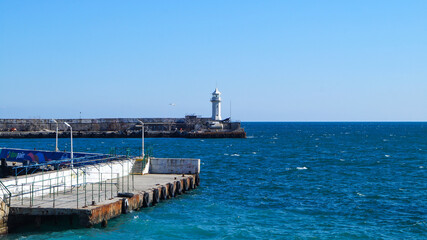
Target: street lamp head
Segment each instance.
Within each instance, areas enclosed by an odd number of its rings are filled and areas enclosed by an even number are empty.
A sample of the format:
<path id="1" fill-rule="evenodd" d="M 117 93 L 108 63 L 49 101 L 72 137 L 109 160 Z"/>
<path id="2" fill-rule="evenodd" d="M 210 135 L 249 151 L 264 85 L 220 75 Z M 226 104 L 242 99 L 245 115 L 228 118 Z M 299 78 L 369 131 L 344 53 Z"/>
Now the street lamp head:
<path id="1" fill-rule="evenodd" d="M 71 125 L 66 122 L 64 122 L 65 125 L 71 128 Z"/>

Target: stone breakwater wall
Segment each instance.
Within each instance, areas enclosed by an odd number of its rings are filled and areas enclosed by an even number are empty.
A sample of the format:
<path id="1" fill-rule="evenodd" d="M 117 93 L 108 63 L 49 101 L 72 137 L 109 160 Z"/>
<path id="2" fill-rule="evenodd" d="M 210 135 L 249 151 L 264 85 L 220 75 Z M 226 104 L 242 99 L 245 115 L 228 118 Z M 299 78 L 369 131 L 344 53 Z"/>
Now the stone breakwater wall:
<path id="1" fill-rule="evenodd" d="M 141 137 L 141 129 L 139 120 L 144 122 L 146 137 L 172 137 L 195 138 L 245 138 L 246 134 L 241 127 L 240 122 L 234 122 L 224 121 L 221 128 L 211 128 L 211 118 L 201 118 L 193 116 L 187 116 L 184 118 L 109 118 L 87 119 L 57 119 L 59 132 L 59 137 L 69 137 L 70 133 L 64 122 L 69 123 L 73 129 L 73 137 L 98 138 L 134 138 Z M 57 124 L 50 119 L 0 119 L 0 138 L 50 138 L 55 137 L 55 132 Z"/>
<path id="2" fill-rule="evenodd" d="M 62 122 L 66 122 L 73 126 L 73 131 L 121 131 L 129 129 L 137 129 L 135 126 L 139 124 L 139 120 L 143 121 L 145 124 L 151 124 L 146 126 L 150 129 L 150 125 L 167 125 L 185 123 L 185 118 L 140 118 L 142 119 L 132 118 L 99 118 L 97 119 L 57 119 L 59 131 L 66 131 L 68 127 Z M 13 127 L 18 131 L 28 132 L 33 131 L 56 131 L 56 124 L 50 119 L 0 119 L 0 131 L 10 131 Z"/>

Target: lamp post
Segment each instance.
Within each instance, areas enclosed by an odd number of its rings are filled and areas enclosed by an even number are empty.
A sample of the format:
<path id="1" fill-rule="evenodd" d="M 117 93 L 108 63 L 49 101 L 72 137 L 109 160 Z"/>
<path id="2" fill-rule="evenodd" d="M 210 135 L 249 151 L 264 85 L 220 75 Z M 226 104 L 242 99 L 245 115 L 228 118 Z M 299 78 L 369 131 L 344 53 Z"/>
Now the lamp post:
<path id="1" fill-rule="evenodd" d="M 141 132 L 142 137 L 142 158 L 144 158 L 144 133 L 145 135 L 144 130 L 144 124 L 141 120 L 137 120 L 141 123 L 142 133 Z"/>
<path id="2" fill-rule="evenodd" d="M 71 125 L 66 122 L 63 123 L 70 128 L 71 145 L 71 168 L 73 168 L 73 141 L 72 134 L 73 136 L 72 132 L 72 128 Z"/>
<path id="3" fill-rule="evenodd" d="M 58 122 L 54 119 L 51 120 L 55 123 L 56 123 L 56 140 L 55 151 L 58 152 L 59 151 L 58 146 Z"/>

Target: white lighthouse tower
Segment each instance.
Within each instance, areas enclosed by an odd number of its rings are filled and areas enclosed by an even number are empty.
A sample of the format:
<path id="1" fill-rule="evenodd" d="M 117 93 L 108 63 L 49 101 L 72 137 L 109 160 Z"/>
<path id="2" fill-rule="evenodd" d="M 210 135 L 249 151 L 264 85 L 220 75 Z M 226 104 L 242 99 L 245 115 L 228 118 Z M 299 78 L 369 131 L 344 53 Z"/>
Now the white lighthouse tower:
<path id="1" fill-rule="evenodd" d="M 222 94 L 218 91 L 217 87 L 214 92 L 213 91 L 211 100 L 212 104 L 212 120 L 213 120 L 217 121 L 222 120 L 221 115 L 221 100 L 220 95 Z"/>

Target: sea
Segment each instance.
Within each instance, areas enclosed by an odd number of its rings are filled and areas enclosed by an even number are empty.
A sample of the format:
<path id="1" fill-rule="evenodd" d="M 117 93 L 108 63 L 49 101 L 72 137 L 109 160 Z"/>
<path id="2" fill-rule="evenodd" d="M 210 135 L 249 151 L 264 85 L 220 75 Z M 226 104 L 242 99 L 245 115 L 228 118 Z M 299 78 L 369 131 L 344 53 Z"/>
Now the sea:
<path id="1" fill-rule="evenodd" d="M 152 207 L 132 212 L 109 221 L 107 228 L 58 229 L 52 228 L 36 230 L 25 230 L 7 235 L 4 239 L 165 239 L 427 239 L 427 122 L 398 123 L 394 122 L 366 122 L 360 123 L 344 122 L 242 122 L 247 134 L 247 139 L 189 139 L 155 138 L 144 139 L 146 147 L 156 157 L 201 158 L 201 186 L 195 190 Z M 140 148 L 142 139 L 88 139 L 74 138 L 74 151 L 108 153 L 113 148 L 131 148 L 137 152 Z M 54 150 L 55 139 L 0 139 L 0 147 Z M 69 150 L 69 139 L 60 139 L 58 148 Z"/>

